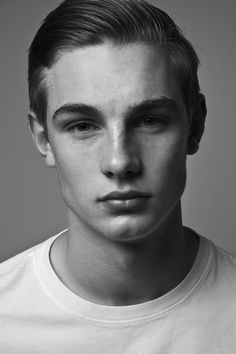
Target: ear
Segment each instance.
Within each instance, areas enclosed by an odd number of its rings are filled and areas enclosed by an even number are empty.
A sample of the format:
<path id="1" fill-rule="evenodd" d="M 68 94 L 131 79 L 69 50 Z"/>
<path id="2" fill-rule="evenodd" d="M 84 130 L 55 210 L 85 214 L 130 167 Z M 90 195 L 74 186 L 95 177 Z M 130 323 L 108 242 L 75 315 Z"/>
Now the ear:
<path id="1" fill-rule="evenodd" d="M 28 117 L 29 127 L 34 141 L 37 148 L 42 157 L 44 158 L 47 165 L 47 166 L 52 167 L 56 167 L 54 155 L 51 149 L 50 143 L 49 143 L 46 129 L 38 120 L 34 112 L 29 112 Z"/>
<path id="2" fill-rule="evenodd" d="M 194 154 L 198 151 L 199 145 L 202 135 L 204 131 L 205 121 L 205 119 L 207 112 L 205 97 L 203 94 L 199 93 L 197 102 L 193 109 L 191 113 L 190 121 L 189 134 L 187 152 L 190 155 Z"/>

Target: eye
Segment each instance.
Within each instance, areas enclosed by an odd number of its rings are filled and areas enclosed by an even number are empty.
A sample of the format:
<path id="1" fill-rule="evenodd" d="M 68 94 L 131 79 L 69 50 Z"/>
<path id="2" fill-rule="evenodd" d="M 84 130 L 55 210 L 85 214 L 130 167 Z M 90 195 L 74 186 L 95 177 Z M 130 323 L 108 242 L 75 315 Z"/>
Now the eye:
<path id="1" fill-rule="evenodd" d="M 152 126 L 157 124 L 158 122 L 159 124 L 159 119 L 158 121 L 156 117 L 148 116 L 147 116 L 143 118 L 143 124 L 146 126 Z"/>
<path id="2" fill-rule="evenodd" d="M 139 117 L 137 121 L 137 125 L 141 127 L 144 127 L 149 128 L 162 126 L 167 123 L 165 117 L 161 116 L 149 115 L 144 115 L 146 116 Z"/>
<path id="3" fill-rule="evenodd" d="M 80 121 L 82 122 L 77 122 L 68 126 L 67 129 L 69 131 L 75 134 L 86 133 L 95 131 L 99 130 L 99 127 L 98 127 L 94 124 L 90 122 L 84 121 Z"/>

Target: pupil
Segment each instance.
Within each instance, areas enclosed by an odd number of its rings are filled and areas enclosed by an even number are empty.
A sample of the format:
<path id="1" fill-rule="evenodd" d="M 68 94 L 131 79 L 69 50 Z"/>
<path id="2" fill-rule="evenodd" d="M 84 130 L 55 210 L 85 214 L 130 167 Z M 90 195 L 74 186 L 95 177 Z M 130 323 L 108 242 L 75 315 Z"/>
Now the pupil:
<path id="1" fill-rule="evenodd" d="M 82 130 L 88 129 L 88 124 L 84 123 L 82 123 L 79 125 L 79 129 Z"/>
<path id="2" fill-rule="evenodd" d="M 154 118 L 148 117 L 145 119 L 145 123 L 148 125 L 149 125 L 153 124 L 154 120 L 152 119 Z"/>

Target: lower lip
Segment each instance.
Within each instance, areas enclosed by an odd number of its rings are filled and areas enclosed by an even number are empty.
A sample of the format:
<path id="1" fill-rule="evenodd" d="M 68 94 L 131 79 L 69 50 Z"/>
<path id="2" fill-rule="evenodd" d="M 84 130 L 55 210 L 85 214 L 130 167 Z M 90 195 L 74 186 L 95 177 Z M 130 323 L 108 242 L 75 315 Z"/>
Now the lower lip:
<path id="1" fill-rule="evenodd" d="M 104 206 L 108 209 L 115 212 L 128 212 L 144 210 L 143 209 L 149 199 L 148 197 L 136 197 L 138 198 L 124 199 L 110 199 L 103 202 Z"/>

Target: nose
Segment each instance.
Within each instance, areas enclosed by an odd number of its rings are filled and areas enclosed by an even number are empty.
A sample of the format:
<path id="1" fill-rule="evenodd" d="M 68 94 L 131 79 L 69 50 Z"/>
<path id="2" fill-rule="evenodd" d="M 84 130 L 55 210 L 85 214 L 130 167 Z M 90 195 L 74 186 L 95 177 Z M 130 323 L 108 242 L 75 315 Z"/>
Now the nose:
<path id="1" fill-rule="evenodd" d="M 124 131 L 114 132 L 106 137 L 106 143 L 103 148 L 103 156 L 101 162 L 101 168 L 103 173 L 109 178 L 116 178 L 120 179 L 131 178 L 137 177 L 142 171 L 142 165 L 140 156 L 139 151 L 139 147 L 137 142 L 134 137 Z"/>

